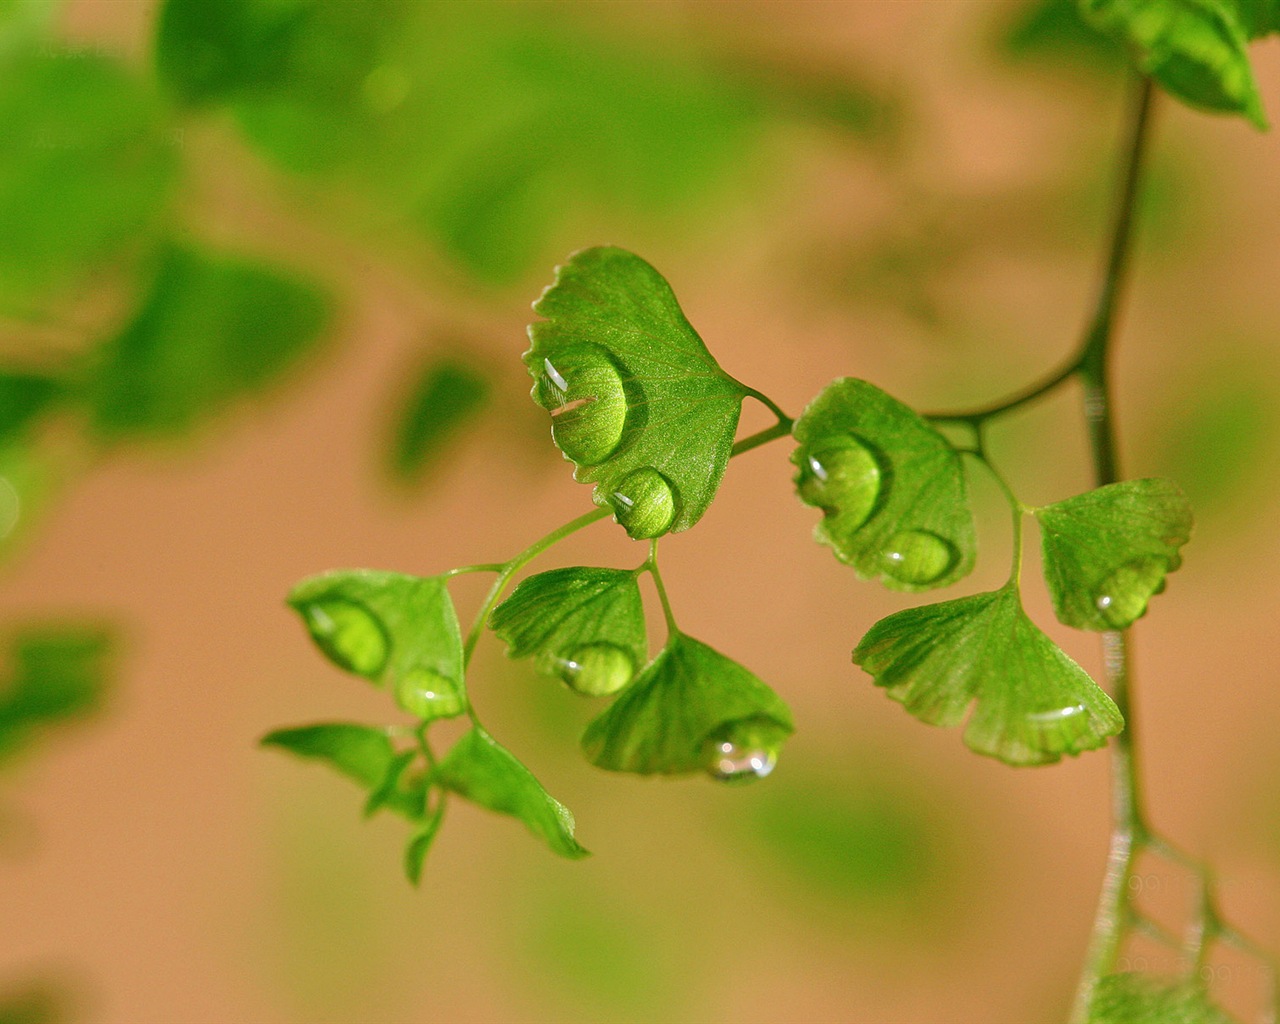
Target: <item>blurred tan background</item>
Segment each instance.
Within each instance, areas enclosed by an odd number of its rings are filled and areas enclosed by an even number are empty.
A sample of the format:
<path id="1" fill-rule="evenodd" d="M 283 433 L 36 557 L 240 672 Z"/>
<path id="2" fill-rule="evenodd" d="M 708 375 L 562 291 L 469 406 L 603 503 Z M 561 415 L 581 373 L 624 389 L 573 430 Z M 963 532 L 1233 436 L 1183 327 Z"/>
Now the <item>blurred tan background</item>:
<path id="1" fill-rule="evenodd" d="M 749 666 L 793 705 L 799 727 L 772 779 L 747 789 L 608 776 L 583 762 L 575 743 L 593 708 L 482 642 L 470 692 L 491 728 L 575 814 L 590 860 L 559 862 L 515 823 L 455 802 L 416 891 L 400 877 L 401 821 L 359 819 L 360 795 L 342 778 L 255 746 L 268 729 L 308 721 L 395 719 L 386 696 L 326 665 L 282 600 L 294 581 L 326 568 L 364 566 L 426 574 L 506 557 L 590 505 L 552 445 L 520 361 L 529 306 L 569 250 L 603 241 L 631 247 L 660 269 L 724 368 L 796 414 L 834 376 L 863 376 L 920 408 L 990 400 L 1050 369 L 1072 348 L 1092 295 L 1123 112 L 1123 76 L 1107 56 L 1049 37 L 1018 42 L 1029 5 L 974 0 L 735 3 L 408 5 L 425 39 L 434 17 L 486 19 L 554 56 L 557 34 L 626 54 L 633 93 L 681 73 L 717 99 L 697 109 L 719 141 L 681 179 L 645 181 L 665 160 L 621 155 L 599 188 L 596 149 L 572 135 L 515 191 L 476 194 L 484 225 L 406 214 L 413 146 L 334 163 L 263 141 L 271 115 L 219 100 L 187 106 L 161 99 L 178 165 L 164 230 L 305 275 L 326 290 L 333 312 L 320 345 L 275 385 L 174 437 L 108 445 L 86 440 L 72 414 L 42 427 L 37 450 L 57 482 L 38 518 L 15 529 L 0 585 L 0 619 L 106 620 L 121 635 L 114 675 L 99 715 L 47 736 L 0 778 L 0 988 L 49 990 L 59 1019 L 98 1022 L 811 1021 L 1030 1024 L 1062 1019 L 1074 984 L 1101 879 L 1108 825 L 1107 762 L 1100 752 L 1049 768 L 1013 770 L 968 753 L 957 734 L 917 724 L 849 663 L 850 649 L 875 619 L 912 602 L 859 581 L 809 538 L 815 514 L 792 497 L 785 441 L 734 460 L 717 501 L 696 529 L 665 542 L 664 572 L 682 628 Z M 1154 825 L 1217 866 L 1226 913 L 1272 948 L 1280 944 L 1280 750 L 1278 746 L 1280 397 L 1280 137 L 1163 102 L 1117 369 L 1126 474 L 1170 474 L 1192 494 L 1200 519 L 1183 568 L 1135 631 L 1143 780 Z M 414 487 L 387 482 L 387 438 L 414 367 L 446 354 L 479 368 L 489 397 Z M 128 320 L 134 278 L 116 268 L 68 283 L 0 319 L 0 352 L 11 362 L 82 347 Z M 1074 392 L 1001 423 L 993 438 L 1024 501 L 1052 501 L 1089 485 Z M 78 0 L 51 11 L 40 35 L 69 60 L 110 59 L 150 83 L 156 3 Z M 634 564 L 640 551 L 609 523 L 592 526 L 537 564 Z M 1005 572 L 1005 519 L 979 482 L 986 555 L 956 595 L 998 582 Z M 454 52 L 458 90 L 501 97 L 486 27 L 467 26 L 476 53 Z M 1140 874 L 1175 928 L 1192 898 L 1189 879 L 1155 864 Z M 1029 587 L 1035 619 L 1092 672 L 1100 666 L 1094 640 L 1056 626 L 1042 593 Z M 1270 115 L 1280 118 L 1280 45 L 1254 51 Z M 1258 970 L 1236 965 L 1230 1000 L 1244 1012 L 1257 1001 Z M 355 135 L 312 140 L 321 156 L 364 145 Z M 482 597 L 471 578 L 455 590 L 465 619 Z M 657 139 L 683 106 L 647 112 Z M 513 131 L 492 160 L 525 151 Z M 748 404 L 743 432 L 769 422 Z"/>

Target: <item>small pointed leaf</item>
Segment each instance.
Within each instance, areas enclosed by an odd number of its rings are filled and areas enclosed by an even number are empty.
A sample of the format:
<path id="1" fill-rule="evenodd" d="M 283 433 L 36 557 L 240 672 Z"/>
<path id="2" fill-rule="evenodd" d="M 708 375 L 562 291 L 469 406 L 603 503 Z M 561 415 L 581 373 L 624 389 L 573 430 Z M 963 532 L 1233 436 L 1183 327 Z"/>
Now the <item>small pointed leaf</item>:
<path id="1" fill-rule="evenodd" d="M 627 684 L 647 658 L 645 621 L 642 600 L 634 571 L 592 567 L 572 567 L 547 571 L 524 579 L 490 617 L 490 627 L 508 646 L 508 655 L 514 659 L 533 655 L 539 671 L 562 679 L 569 686 L 587 695 L 611 694 Z"/>
<path id="2" fill-rule="evenodd" d="M 617 520 L 633 538 L 651 538 L 691 528 L 710 505 L 725 471 L 746 389 L 721 369 L 684 316 L 667 282 L 644 260 L 620 248 L 600 247 L 575 252 L 532 308 L 543 318 L 528 327 L 532 346 L 523 357 L 535 382 L 532 397 L 553 415 L 553 437 L 567 459 L 575 463 L 575 480 L 596 484 L 593 501 L 613 508 Z"/>
<path id="3" fill-rule="evenodd" d="M 865 381 L 846 377 L 831 383 L 806 409 L 792 431 L 800 445 L 791 458 L 798 468 L 796 484 L 800 499 L 823 510 L 824 519 L 815 526 L 815 536 L 863 578 L 878 579 L 892 589 L 914 591 L 946 586 L 971 571 L 977 549 L 961 458 L 945 438 L 908 407 Z"/>
<path id="4" fill-rule="evenodd" d="M 1100 747 L 1123 727 L 1123 720 L 1112 701 L 1085 672 L 1028 619 L 1013 587 L 906 610 L 876 622 L 853 652 L 853 661 L 873 676 L 875 682 L 916 717 L 929 724 L 949 727 L 961 723 L 970 704 L 976 704 L 963 738 L 971 749 L 1015 765 L 1049 764 L 1066 755 Z"/>
<path id="5" fill-rule="evenodd" d="M 1195 980 L 1163 978 L 1131 972 L 1105 976 L 1098 981 L 1089 1011 L 1088 1024 L 1234 1024 L 1234 1019 L 1212 1003 L 1204 986 Z"/>
<path id="6" fill-rule="evenodd" d="M 528 769 L 484 731 L 477 726 L 463 736 L 438 765 L 432 777 L 432 782 L 490 810 L 519 818 L 557 854 L 573 860 L 589 853 L 574 838 L 575 823 L 570 811 L 550 796 Z"/>
<path id="7" fill-rule="evenodd" d="M 463 681 L 463 650 L 459 622 L 443 578 L 414 576 L 373 570 L 349 570 L 324 573 L 301 582 L 289 595 L 289 604 L 299 612 L 317 645 L 337 666 L 390 688 L 399 705 L 421 719 L 457 716 L 465 709 Z"/>
<path id="8" fill-rule="evenodd" d="M 795 729 L 788 706 L 750 671 L 706 645 L 683 634 L 676 634 L 611 707 L 588 725 L 581 742 L 589 761 L 604 769 L 642 774 L 683 774 L 704 771 L 725 781 L 761 777 L 773 768 L 781 742 Z"/>
<path id="9" fill-rule="evenodd" d="M 406 846 L 404 857 L 404 867 L 407 879 L 416 887 L 421 881 L 425 859 L 432 845 L 441 823 L 441 815 L 437 813 L 427 818 L 411 838 Z"/>
<path id="10" fill-rule="evenodd" d="M 1164 589 L 1166 575 L 1181 565 L 1179 550 L 1190 538 L 1193 518 L 1188 501 L 1176 485 L 1159 478 L 1114 483 L 1035 510 L 1041 526 L 1044 572 L 1058 620 L 1075 628 L 1102 631 L 1126 628 L 1146 612 L 1149 599 Z"/>

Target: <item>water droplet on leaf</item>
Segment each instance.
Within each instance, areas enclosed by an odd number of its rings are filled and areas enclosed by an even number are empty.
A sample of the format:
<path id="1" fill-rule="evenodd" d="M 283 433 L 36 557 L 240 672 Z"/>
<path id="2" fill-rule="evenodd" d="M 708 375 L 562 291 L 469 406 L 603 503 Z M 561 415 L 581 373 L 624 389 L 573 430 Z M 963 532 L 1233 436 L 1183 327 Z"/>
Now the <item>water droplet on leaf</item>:
<path id="1" fill-rule="evenodd" d="M 881 474 L 879 462 L 872 451 L 854 436 L 825 438 L 810 448 L 802 448 L 800 470 L 795 481 L 799 497 L 807 504 L 821 509 L 828 517 L 839 513 L 845 517 L 851 529 L 856 529 L 869 519 L 876 505 L 881 489 Z"/>
<path id="2" fill-rule="evenodd" d="M 326 598 L 306 603 L 299 609 L 305 624 L 315 642 L 330 659 L 344 669 L 368 678 L 375 678 L 386 663 L 390 650 L 390 641 L 378 619 L 367 609 L 356 602 L 341 598 Z"/>
<path id="3" fill-rule="evenodd" d="M 552 414 L 552 437 L 562 452 L 580 465 L 594 465 L 604 461 L 617 449 L 623 437 L 628 408 L 626 392 L 619 369 L 606 350 L 598 346 L 583 344 L 569 347 L 543 359 L 543 375 L 538 382 L 536 400 Z"/>
<path id="4" fill-rule="evenodd" d="M 954 566 L 959 557 L 959 551 L 949 542 L 933 532 L 919 530 L 904 530 L 893 535 L 886 544 L 883 555 L 886 574 L 899 581 L 911 585 L 924 585 L 940 579 Z"/>
<path id="5" fill-rule="evenodd" d="M 610 501 L 619 523 L 633 539 L 649 539 L 658 537 L 667 531 L 675 517 L 675 496 L 672 486 L 660 472 L 651 468 L 643 468 L 634 471 L 623 478 L 611 495 Z"/>
<path id="6" fill-rule="evenodd" d="M 433 719 L 457 716 L 464 710 L 462 700 L 453 683 L 435 672 L 425 669 L 405 671 L 397 680 L 395 686 L 395 698 L 400 707 L 422 719 Z"/>
<path id="7" fill-rule="evenodd" d="M 1145 613 L 1149 599 L 1163 589 L 1167 565 L 1166 560 L 1156 557 L 1149 557 L 1132 561 L 1121 566 L 1107 577 L 1099 587 L 1095 604 L 1105 621 L 1116 629 L 1126 628 Z"/>
<path id="8" fill-rule="evenodd" d="M 744 783 L 767 777 L 776 766 L 779 748 L 787 732 L 776 723 L 766 718 L 753 718 L 728 723 L 710 735 L 704 745 L 704 766 L 707 773 L 716 780 L 728 783 Z"/>
<path id="9" fill-rule="evenodd" d="M 556 659 L 556 673 L 571 689 L 588 696 L 602 696 L 616 693 L 630 682 L 634 674 L 635 666 L 631 655 L 623 649 L 608 643 L 592 643 L 575 648 L 567 657 Z"/>

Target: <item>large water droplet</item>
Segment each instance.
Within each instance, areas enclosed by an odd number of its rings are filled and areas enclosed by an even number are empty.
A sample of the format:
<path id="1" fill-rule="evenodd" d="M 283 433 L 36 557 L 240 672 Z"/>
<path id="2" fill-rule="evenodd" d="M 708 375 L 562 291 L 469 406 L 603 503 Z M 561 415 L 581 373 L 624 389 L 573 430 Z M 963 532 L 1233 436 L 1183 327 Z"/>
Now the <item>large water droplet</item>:
<path id="1" fill-rule="evenodd" d="M 776 766 L 779 748 L 787 732 L 776 723 L 766 718 L 752 718 L 728 723 L 708 737 L 704 744 L 703 762 L 706 772 L 717 781 L 732 783 L 750 782 L 768 776 Z"/>
<path id="2" fill-rule="evenodd" d="M 368 609 L 356 602 L 337 597 L 322 599 L 306 603 L 299 610 L 310 633 L 316 643 L 330 659 L 344 669 L 369 678 L 375 678 L 386 663 L 390 650 L 390 641 L 380 622 Z"/>
<path id="3" fill-rule="evenodd" d="M 667 531 L 675 517 L 676 508 L 674 490 L 665 477 L 655 469 L 646 467 L 633 471 L 624 478 L 609 497 L 618 522 L 633 539 L 649 539 L 659 537 Z"/>
<path id="4" fill-rule="evenodd" d="M 852 530 L 869 520 L 882 490 L 880 465 L 873 452 L 855 437 L 849 436 L 822 439 L 813 445 L 802 449 L 800 469 L 795 481 L 798 495 L 805 503 L 822 509 L 826 516 L 842 514 Z"/>
<path id="5" fill-rule="evenodd" d="M 1103 580 L 1099 588 L 1095 603 L 1103 618 L 1112 628 L 1121 629 L 1130 625 L 1145 613 L 1150 597 L 1162 590 L 1168 563 L 1160 557 L 1148 557 L 1135 560 L 1120 567 Z"/>
<path id="6" fill-rule="evenodd" d="M 893 535 L 884 547 L 883 558 L 886 574 L 903 583 L 911 585 L 925 585 L 942 578 L 955 564 L 959 557 L 959 551 L 951 543 L 935 533 L 921 530 L 904 530 Z"/>
<path id="7" fill-rule="evenodd" d="M 568 347 L 543 360 L 543 374 L 538 381 L 537 402 L 552 413 L 552 435 L 557 446 L 572 460 L 582 465 L 594 465 L 604 461 L 618 448 L 623 436 L 628 410 L 626 391 L 618 367 L 606 350 L 596 345 L 581 344 Z"/>
<path id="8" fill-rule="evenodd" d="M 632 656 L 625 650 L 612 644 L 602 642 L 583 645 L 574 649 L 567 657 L 556 659 L 556 673 L 571 689 L 588 696 L 602 696 L 616 693 L 630 682 L 636 670 Z"/>
<path id="9" fill-rule="evenodd" d="M 464 710 L 462 699 L 453 683 L 436 672 L 425 669 L 414 669 L 402 673 L 395 683 L 395 698 L 400 707 L 422 719 L 426 720 L 456 716 Z"/>

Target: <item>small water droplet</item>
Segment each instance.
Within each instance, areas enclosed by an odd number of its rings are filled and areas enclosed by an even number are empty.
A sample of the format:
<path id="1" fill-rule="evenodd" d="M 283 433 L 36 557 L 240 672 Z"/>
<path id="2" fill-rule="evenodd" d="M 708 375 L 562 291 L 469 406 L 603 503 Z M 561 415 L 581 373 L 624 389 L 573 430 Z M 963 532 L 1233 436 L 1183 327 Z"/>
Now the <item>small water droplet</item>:
<path id="1" fill-rule="evenodd" d="M 881 490 L 881 474 L 879 462 L 873 452 L 855 436 L 824 438 L 811 448 L 805 446 L 800 453 L 800 469 L 795 481 L 798 495 L 806 504 L 822 509 L 826 517 L 842 514 L 852 530 L 868 521 L 876 506 Z"/>
<path id="2" fill-rule="evenodd" d="M 425 669 L 414 669 L 401 674 L 395 684 L 395 698 L 400 707 L 422 719 L 433 719 L 457 716 L 464 710 L 462 699 L 453 683 L 436 672 Z"/>
<path id="3" fill-rule="evenodd" d="M 567 657 L 556 659 L 556 673 L 574 691 L 589 696 L 602 696 L 616 693 L 629 683 L 634 675 L 635 667 L 632 656 L 624 649 L 608 643 L 592 643 L 575 648 Z"/>
<path id="4" fill-rule="evenodd" d="M 386 663 L 390 650 L 390 641 L 380 622 L 368 609 L 356 602 L 334 597 L 309 602 L 299 608 L 305 623 L 315 642 L 333 662 L 347 670 L 368 678 L 375 678 Z"/>
<path id="5" fill-rule="evenodd" d="M 633 539 L 649 539 L 658 537 L 667 531 L 675 517 L 676 510 L 674 490 L 665 477 L 655 469 L 646 467 L 633 471 L 622 480 L 612 494 L 610 503 L 614 509 L 617 520 Z"/>
<path id="6" fill-rule="evenodd" d="M 1030 713 L 1027 716 L 1028 720 L 1039 723 L 1050 723 L 1070 718 L 1082 713 L 1086 710 L 1082 703 L 1046 711 Z"/>
<path id="7" fill-rule="evenodd" d="M 704 744 L 703 762 L 706 773 L 718 781 L 729 783 L 744 783 L 767 777 L 777 765 L 779 747 L 787 732 L 776 723 L 766 718 L 752 718 L 728 723 L 708 737 Z"/>
<path id="8" fill-rule="evenodd" d="M 1117 629 L 1123 629 L 1130 625 L 1145 613 L 1150 598 L 1163 589 L 1167 570 L 1167 561 L 1158 557 L 1148 557 L 1135 560 L 1120 567 L 1104 579 L 1098 590 L 1095 605 L 1108 625 Z"/>
<path id="9" fill-rule="evenodd" d="M 571 459 L 581 465 L 594 465 L 604 461 L 617 449 L 623 437 L 628 411 L 627 395 L 619 369 L 607 351 L 597 345 L 581 344 L 568 347 L 543 360 L 543 374 L 538 383 L 536 400 L 552 414 L 552 435 L 557 446 Z"/>
<path id="10" fill-rule="evenodd" d="M 883 555 L 886 574 L 903 583 L 911 585 L 924 585 L 942 578 L 955 564 L 959 557 L 959 552 L 951 543 L 935 533 L 921 530 L 905 530 L 894 534 L 887 543 Z"/>
<path id="11" fill-rule="evenodd" d="M 0 540 L 7 538 L 17 525 L 21 516 L 21 500 L 18 491 L 8 479 L 0 476 Z"/>

